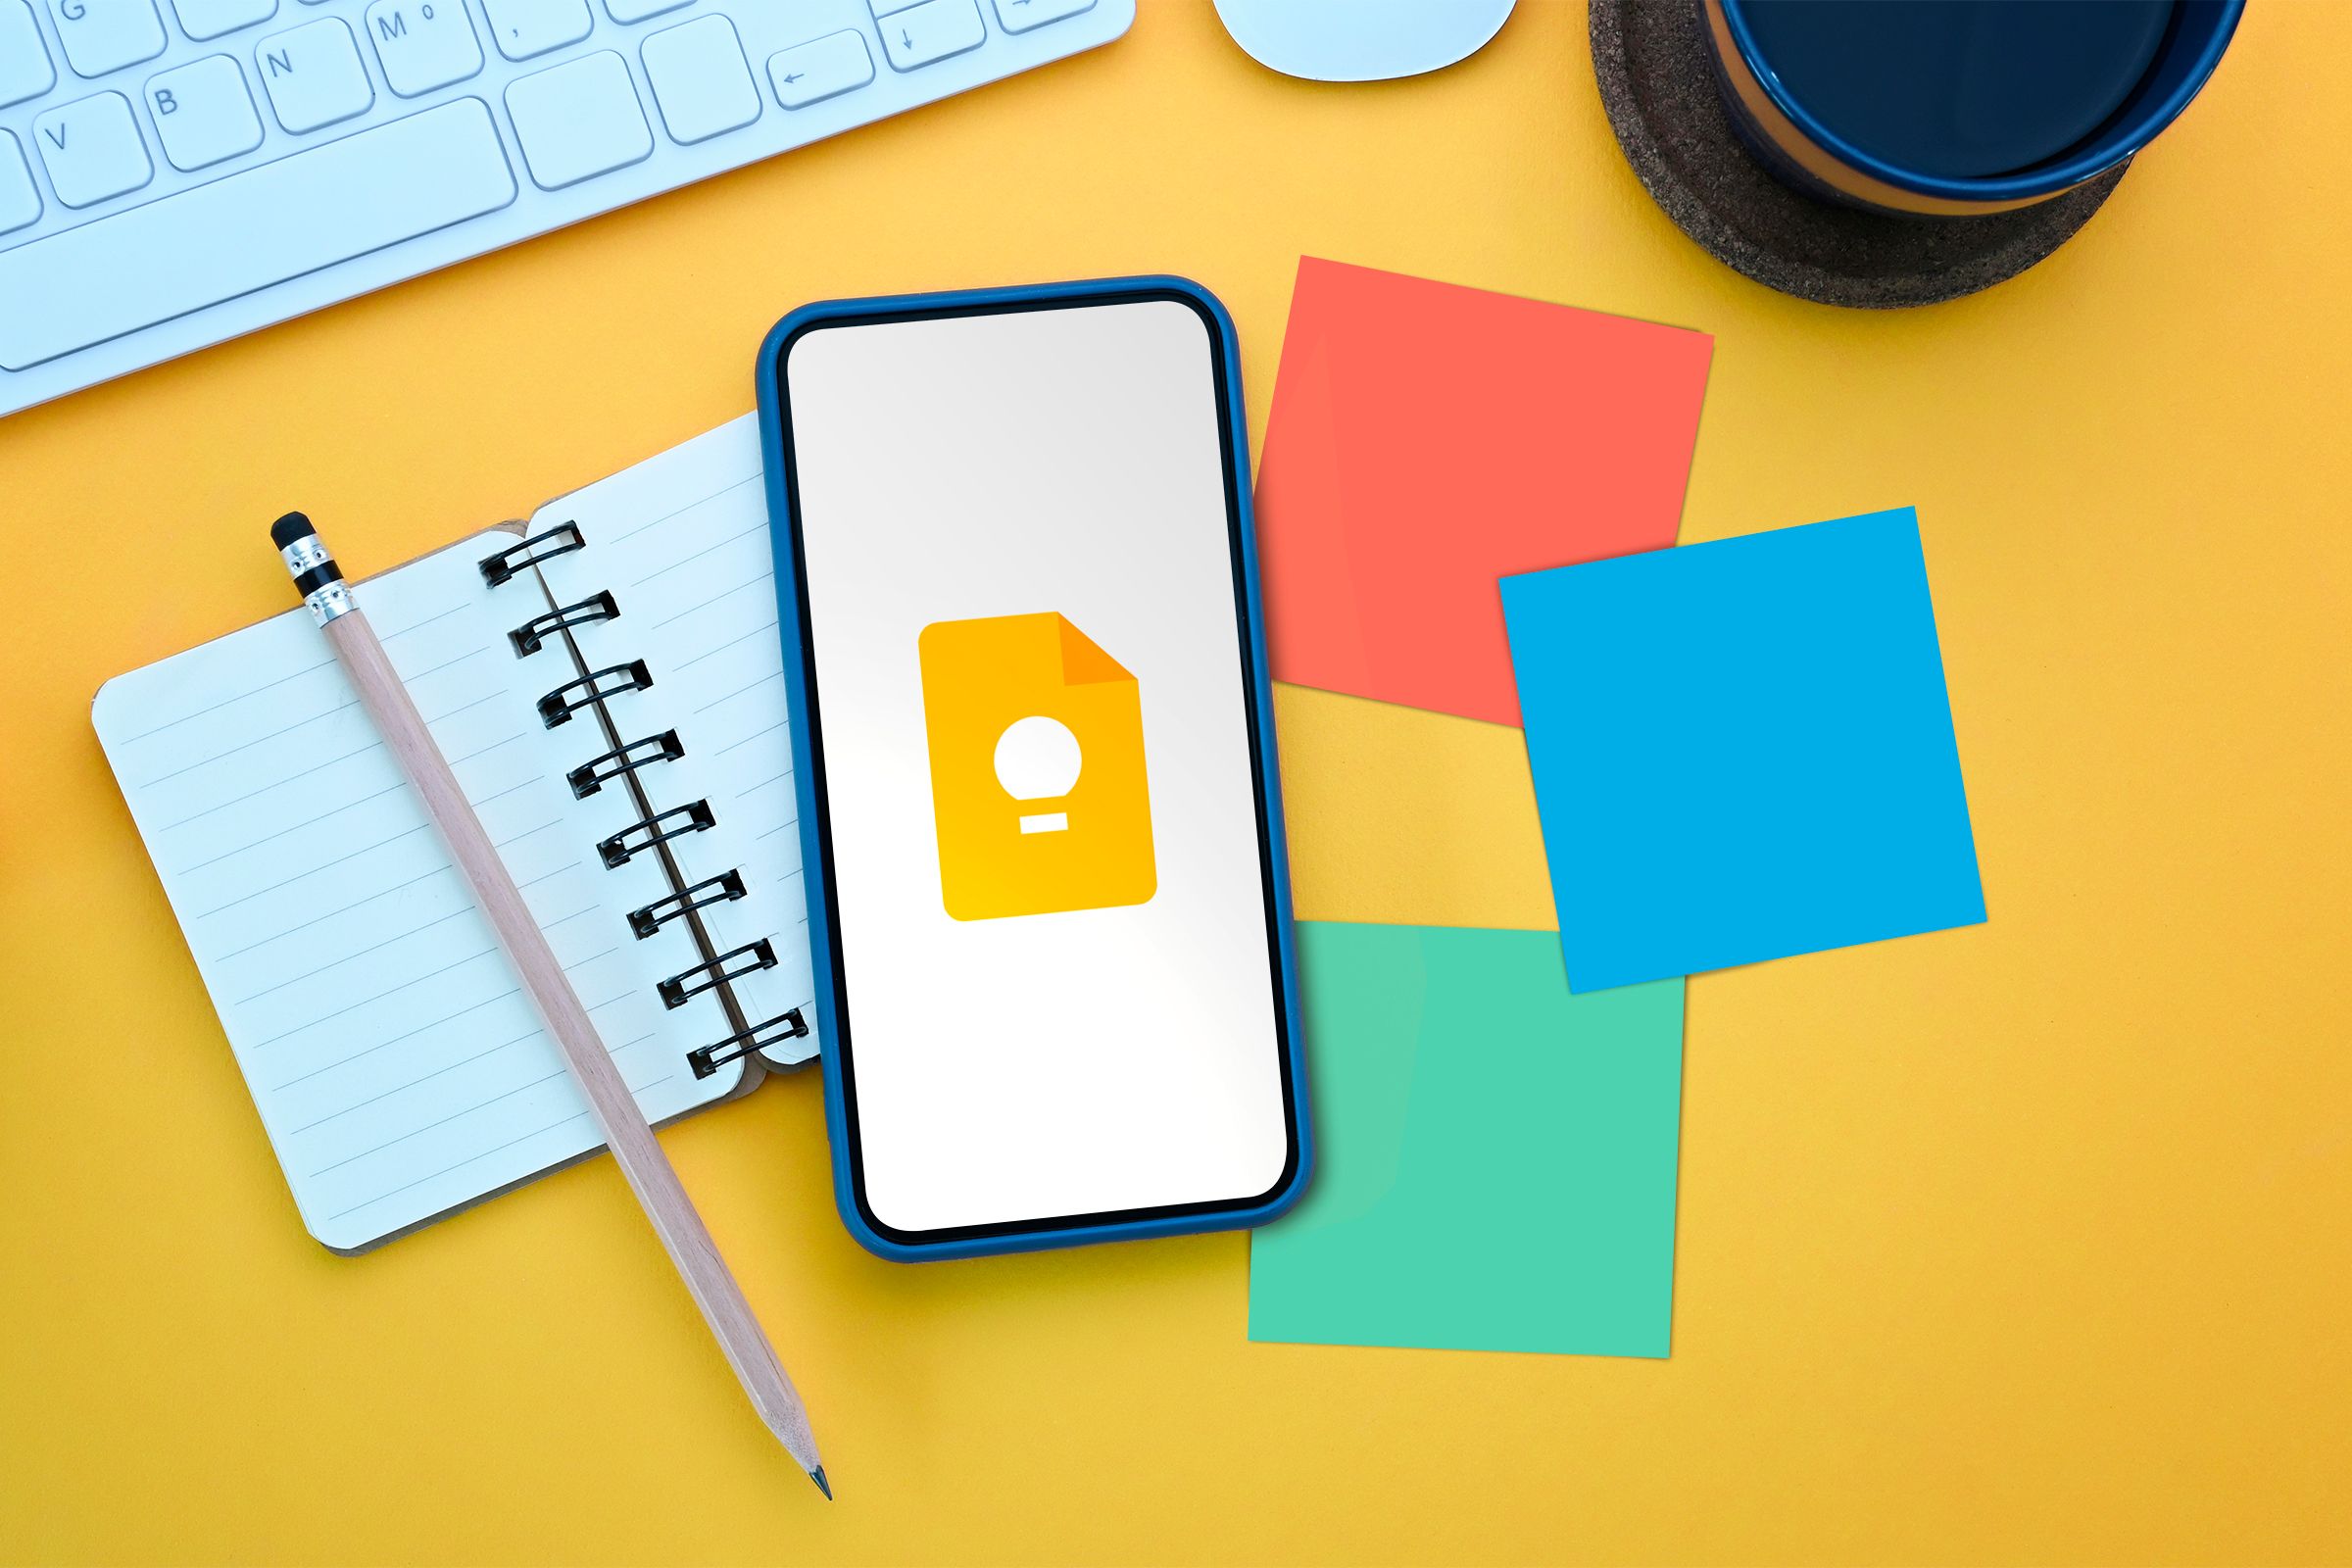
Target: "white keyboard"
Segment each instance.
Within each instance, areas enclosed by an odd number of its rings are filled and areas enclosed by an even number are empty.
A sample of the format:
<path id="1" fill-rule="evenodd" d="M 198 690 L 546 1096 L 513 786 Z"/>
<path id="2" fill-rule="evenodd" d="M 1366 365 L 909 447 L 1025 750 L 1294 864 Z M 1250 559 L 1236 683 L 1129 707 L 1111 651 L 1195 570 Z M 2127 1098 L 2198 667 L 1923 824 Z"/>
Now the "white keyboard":
<path id="1" fill-rule="evenodd" d="M 1131 25 L 1136 0 L 0 0 L 0 415 L 1105 42 Z"/>

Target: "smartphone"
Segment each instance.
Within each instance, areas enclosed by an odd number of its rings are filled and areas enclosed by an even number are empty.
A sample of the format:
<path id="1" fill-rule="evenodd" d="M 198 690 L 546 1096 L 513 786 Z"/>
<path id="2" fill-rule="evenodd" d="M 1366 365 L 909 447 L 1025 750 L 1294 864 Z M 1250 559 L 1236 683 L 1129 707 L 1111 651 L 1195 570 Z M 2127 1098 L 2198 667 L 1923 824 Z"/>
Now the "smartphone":
<path id="1" fill-rule="evenodd" d="M 1189 280 L 1152 277 L 809 305 L 784 318 L 765 339 L 757 369 L 835 1187 L 844 1221 L 865 1247 L 894 1259 L 939 1258 L 1255 1225 L 1275 1216 L 1304 1189 L 1310 1147 L 1276 760 L 1250 523 L 1236 334 L 1215 297 Z"/>

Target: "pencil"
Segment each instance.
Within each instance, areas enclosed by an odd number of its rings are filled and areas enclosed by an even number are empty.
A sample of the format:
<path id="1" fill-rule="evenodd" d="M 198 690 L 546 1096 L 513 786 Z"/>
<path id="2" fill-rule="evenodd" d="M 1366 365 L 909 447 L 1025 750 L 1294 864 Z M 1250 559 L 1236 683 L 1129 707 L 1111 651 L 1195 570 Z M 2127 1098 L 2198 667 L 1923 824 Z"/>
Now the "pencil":
<path id="1" fill-rule="evenodd" d="M 829 1500 L 832 1494 L 803 1402 L 557 959 L 338 569 L 307 516 L 291 512 L 272 524 L 271 538 L 384 743 L 411 781 L 585 1098 L 605 1142 L 760 1416 Z"/>

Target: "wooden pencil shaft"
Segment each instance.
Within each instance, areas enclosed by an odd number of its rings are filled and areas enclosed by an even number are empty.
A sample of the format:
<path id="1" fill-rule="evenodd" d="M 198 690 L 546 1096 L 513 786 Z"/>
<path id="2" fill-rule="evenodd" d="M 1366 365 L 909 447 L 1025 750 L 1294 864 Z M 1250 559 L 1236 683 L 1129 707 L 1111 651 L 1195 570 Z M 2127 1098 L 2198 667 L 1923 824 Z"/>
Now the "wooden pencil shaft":
<path id="1" fill-rule="evenodd" d="M 757 1411 L 803 1468 L 816 1475 L 821 1465 L 804 1407 L 792 1384 L 564 971 L 362 612 L 355 609 L 326 621 L 322 629 L 385 744 L 423 800 L 427 814 L 447 842 L 455 862 L 587 1100 L 593 1119 Z"/>

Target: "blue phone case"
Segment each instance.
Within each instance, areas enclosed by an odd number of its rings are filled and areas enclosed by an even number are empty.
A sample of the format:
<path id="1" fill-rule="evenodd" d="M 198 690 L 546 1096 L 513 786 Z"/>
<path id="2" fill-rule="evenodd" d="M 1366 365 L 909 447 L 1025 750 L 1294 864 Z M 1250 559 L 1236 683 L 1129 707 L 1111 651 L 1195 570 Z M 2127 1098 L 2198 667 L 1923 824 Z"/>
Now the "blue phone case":
<path id="1" fill-rule="evenodd" d="M 1256 1226 L 1276 1217 L 1302 1195 L 1313 1164 L 1279 778 L 1250 503 L 1246 421 L 1239 378 L 1239 346 L 1231 318 L 1219 301 L 1197 282 L 1173 276 L 1137 277 L 812 303 L 790 313 L 768 334 L 760 347 L 756 373 L 803 855 L 827 1116 L 837 1205 L 850 1232 L 872 1252 L 900 1262 L 956 1258 Z M 1180 298 L 1211 321 L 1220 346 L 1220 396 L 1228 430 L 1229 487 L 1237 503 L 1253 724 L 1267 835 L 1268 870 L 1278 933 L 1274 955 L 1281 982 L 1295 1161 L 1270 1198 L 1245 1206 L 1193 1208 L 1073 1224 L 1046 1220 L 985 1234 L 910 1244 L 882 1234 L 861 1210 L 847 1128 L 843 1065 L 832 1044 L 840 1038 L 831 891 L 822 853 L 810 735 L 808 662 L 801 618 L 801 590 L 779 394 L 784 354 L 798 334 L 817 324 L 932 316 L 1118 298 Z"/>

